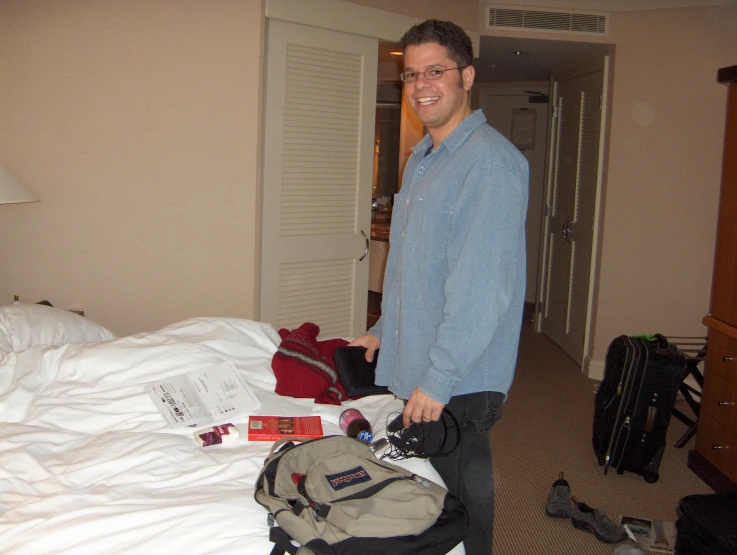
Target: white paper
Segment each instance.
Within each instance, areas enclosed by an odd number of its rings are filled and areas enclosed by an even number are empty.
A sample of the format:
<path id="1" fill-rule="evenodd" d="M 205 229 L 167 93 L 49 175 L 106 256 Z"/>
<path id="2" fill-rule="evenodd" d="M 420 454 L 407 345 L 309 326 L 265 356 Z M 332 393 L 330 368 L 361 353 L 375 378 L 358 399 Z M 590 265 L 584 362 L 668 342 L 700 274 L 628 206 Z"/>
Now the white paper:
<path id="1" fill-rule="evenodd" d="M 654 520 L 630 516 L 622 515 L 620 518 L 620 523 L 625 529 L 632 540 L 642 549 L 655 552 L 664 553 L 674 553 L 675 547 L 676 532 L 675 523 L 671 521 Z"/>
<path id="2" fill-rule="evenodd" d="M 534 150 L 535 146 L 536 122 L 537 111 L 528 109 L 517 109 L 513 110 L 512 121 L 512 143 L 520 149 L 525 150 Z"/>
<path id="3" fill-rule="evenodd" d="M 262 404 L 238 373 L 233 363 L 226 361 L 202 370 L 196 371 L 155 382 L 146 386 L 146 391 L 169 425 L 175 428 L 190 426 L 206 426 L 227 422 L 234 417 L 259 409 Z"/>

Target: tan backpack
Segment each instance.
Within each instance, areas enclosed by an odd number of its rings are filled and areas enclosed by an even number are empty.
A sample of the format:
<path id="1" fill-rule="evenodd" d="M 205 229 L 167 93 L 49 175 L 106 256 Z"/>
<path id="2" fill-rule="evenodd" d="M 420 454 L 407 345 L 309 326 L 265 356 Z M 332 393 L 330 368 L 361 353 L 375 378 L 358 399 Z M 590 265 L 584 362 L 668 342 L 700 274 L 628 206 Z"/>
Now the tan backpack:
<path id="1" fill-rule="evenodd" d="M 295 445 L 294 439 L 279 440 L 274 444 L 257 481 L 255 500 L 269 511 L 271 528 L 270 538 L 276 545 L 271 555 L 286 553 L 304 555 L 366 554 L 397 555 L 417 554 L 440 555 L 448 552 L 465 537 L 468 531 L 468 516 L 464 505 L 445 489 L 400 467 L 378 459 L 366 444 L 345 436 L 327 436 Z M 301 547 L 295 547 L 290 540 L 296 541 Z"/>

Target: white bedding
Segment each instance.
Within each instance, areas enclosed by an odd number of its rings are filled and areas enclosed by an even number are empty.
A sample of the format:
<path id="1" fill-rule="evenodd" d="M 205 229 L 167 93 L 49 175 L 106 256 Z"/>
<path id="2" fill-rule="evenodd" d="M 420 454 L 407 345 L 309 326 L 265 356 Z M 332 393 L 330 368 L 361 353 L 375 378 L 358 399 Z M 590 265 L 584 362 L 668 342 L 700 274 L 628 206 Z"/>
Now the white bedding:
<path id="1" fill-rule="evenodd" d="M 338 415 L 348 406 L 357 406 L 372 422 L 376 437 L 384 436 L 386 422 L 401 409 L 401 402 L 392 396 L 369 397 L 338 406 L 313 404 L 312 400 L 281 397 L 273 393 L 276 381 L 269 364 L 281 338 L 271 326 L 247 320 L 222 318 L 195 318 L 156 331 L 104 342 L 32 348 L 18 353 L 0 354 L 0 554 L 60 554 L 162 553 L 264 555 L 271 552 L 265 510 L 253 500 L 255 482 L 271 443 L 245 440 L 247 416 L 233 419 L 243 435 L 236 442 L 203 450 L 195 444 L 191 429 L 169 429 L 142 387 L 145 383 L 207 367 L 226 360 L 233 363 L 263 403 L 256 415 L 321 415 L 325 434 L 339 434 Z M 429 479 L 442 483 L 430 463 L 414 459 L 402 464 Z M 464 553 L 460 545 L 452 553 Z"/>

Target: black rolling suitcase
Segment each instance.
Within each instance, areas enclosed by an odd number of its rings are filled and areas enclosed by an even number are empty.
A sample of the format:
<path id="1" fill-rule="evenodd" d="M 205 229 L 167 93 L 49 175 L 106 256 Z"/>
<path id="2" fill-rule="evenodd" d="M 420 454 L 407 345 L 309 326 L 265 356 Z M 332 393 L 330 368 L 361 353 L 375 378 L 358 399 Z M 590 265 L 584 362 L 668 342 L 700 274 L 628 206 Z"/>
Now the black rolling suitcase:
<path id="1" fill-rule="evenodd" d="M 675 548 L 675 555 L 737 555 L 737 491 L 716 494 L 707 494 L 691 495 L 681 499 L 678 506 L 678 518 L 676 522 L 677 534 Z"/>
<path id="2" fill-rule="evenodd" d="M 619 474 L 629 471 L 642 475 L 647 482 L 654 483 L 659 478 L 658 471 L 666 443 L 666 434 L 679 387 L 687 372 L 685 357 L 669 344 L 663 335 L 630 337 L 622 335 L 615 339 L 608 348 L 605 364 L 605 374 L 596 395 L 593 431 L 593 449 L 606 474 L 610 467 L 615 468 Z"/>

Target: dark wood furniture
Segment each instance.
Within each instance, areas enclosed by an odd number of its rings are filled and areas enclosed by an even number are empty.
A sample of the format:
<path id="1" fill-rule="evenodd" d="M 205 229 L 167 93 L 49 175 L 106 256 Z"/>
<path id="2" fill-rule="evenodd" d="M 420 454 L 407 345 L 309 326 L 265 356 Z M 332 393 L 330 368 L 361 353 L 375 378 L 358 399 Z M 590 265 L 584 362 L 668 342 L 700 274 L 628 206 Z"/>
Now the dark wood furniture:
<path id="1" fill-rule="evenodd" d="M 704 387 L 698 421 L 698 430 L 695 450 L 689 453 L 689 467 L 717 492 L 737 488 L 737 65 L 718 70 L 718 81 L 728 86 L 728 94 L 722 176 L 710 312 L 704 319 L 704 324 L 709 328 Z"/>

